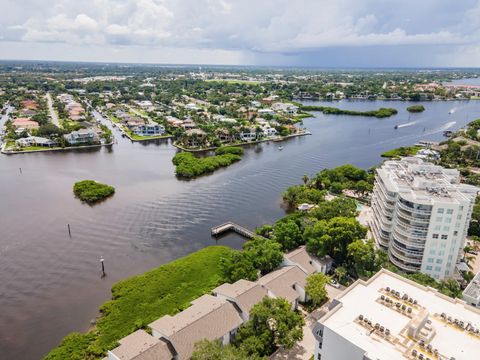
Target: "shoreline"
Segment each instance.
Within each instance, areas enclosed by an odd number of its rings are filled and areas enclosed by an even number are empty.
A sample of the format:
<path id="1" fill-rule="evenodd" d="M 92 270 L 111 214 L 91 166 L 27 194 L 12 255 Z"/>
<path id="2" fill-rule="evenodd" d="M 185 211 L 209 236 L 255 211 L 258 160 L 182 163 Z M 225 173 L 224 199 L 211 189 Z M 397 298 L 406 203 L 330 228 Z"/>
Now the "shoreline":
<path id="1" fill-rule="evenodd" d="M 106 116 L 103 114 L 99 112 L 100 115 L 111 123 L 114 128 L 118 128 L 121 132 L 123 136 L 124 135 L 130 140 L 133 142 L 139 142 L 156 140 L 163 139 L 173 138 L 173 135 L 160 135 L 157 137 L 148 137 L 144 139 L 133 139 L 130 134 L 127 133 L 123 128 L 123 126 L 118 123 L 117 123 L 110 118 L 110 116 Z"/>
<path id="2" fill-rule="evenodd" d="M 111 146 L 115 143 L 112 140 L 112 142 L 105 144 L 90 145 L 82 146 L 78 146 L 59 148 L 48 148 L 35 150 L 17 151 L 9 150 L 5 150 L 5 143 L 1 148 L 0 153 L 7 155 L 27 154 L 30 153 L 46 152 L 61 151 L 65 151 L 82 149 L 89 148 L 100 148 L 106 146 Z"/>
<path id="3" fill-rule="evenodd" d="M 265 139 L 248 142 L 244 142 L 236 144 L 221 145 L 220 147 L 230 147 L 241 146 L 241 147 L 261 143 L 273 141 L 271 142 L 280 142 L 291 138 L 303 136 L 312 135 L 308 130 L 300 133 L 293 134 L 278 138 L 272 139 Z M 177 148 L 183 151 L 188 152 L 196 153 L 197 152 L 204 152 L 216 150 L 218 147 L 213 147 L 197 149 L 192 149 L 186 148 L 174 142 L 172 145 Z"/>

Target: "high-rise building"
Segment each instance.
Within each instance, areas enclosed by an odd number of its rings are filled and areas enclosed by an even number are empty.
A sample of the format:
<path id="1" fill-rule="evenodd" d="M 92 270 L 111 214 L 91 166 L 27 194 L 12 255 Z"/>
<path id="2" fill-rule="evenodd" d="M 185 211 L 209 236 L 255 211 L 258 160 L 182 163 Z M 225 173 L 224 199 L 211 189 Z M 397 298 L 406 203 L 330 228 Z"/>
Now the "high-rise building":
<path id="1" fill-rule="evenodd" d="M 332 301 L 329 311 L 314 325 L 313 332 L 316 341 L 314 360 L 469 360 L 478 359 L 480 355 L 480 310 L 468 305 L 461 300 L 449 298 L 432 288 L 423 286 L 390 271 L 383 269 L 367 281 L 359 280 L 349 287 Z"/>
<path id="2" fill-rule="evenodd" d="M 458 170 L 444 168 L 413 157 L 408 157 L 400 160 L 386 161 L 377 171 L 372 201 L 373 218 L 371 224 L 372 232 L 378 246 L 388 251 L 390 260 L 401 269 L 411 272 L 419 271 L 438 279 L 454 276 L 456 265 L 462 257 L 465 240 L 478 188 L 470 185 L 460 183 L 460 175 Z"/>

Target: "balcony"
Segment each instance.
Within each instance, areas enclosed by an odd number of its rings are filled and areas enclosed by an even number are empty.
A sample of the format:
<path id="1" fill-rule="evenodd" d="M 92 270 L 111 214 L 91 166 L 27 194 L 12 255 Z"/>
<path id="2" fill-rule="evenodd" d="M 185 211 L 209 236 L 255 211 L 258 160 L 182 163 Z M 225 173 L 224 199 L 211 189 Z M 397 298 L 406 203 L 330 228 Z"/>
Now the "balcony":
<path id="1" fill-rule="evenodd" d="M 408 240 L 424 242 L 426 241 L 427 234 L 425 231 L 425 235 L 417 234 L 413 233 L 415 232 L 410 231 L 399 225 L 398 225 L 394 227 L 394 231 L 395 231 L 400 235 Z"/>
<path id="2" fill-rule="evenodd" d="M 415 247 L 419 249 L 423 249 L 425 246 L 425 240 L 418 240 L 412 239 L 399 233 L 396 228 L 395 230 L 394 228 L 393 235 L 393 239 L 406 246 L 411 247 Z"/>
<path id="3" fill-rule="evenodd" d="M 398 260 L 392 252 L 389 252 L 389 258 L 392 263 L 405 271 L 416 272 L 420 270 L 421 266 L 411 265 L 413 264 L 408 264 L 399 259 Z"/>
<path id="4" fill-rule="evenodd" d="M 393 241 L 392 241 L 390 246 L 394 252 L 396 256 L 400 258 L 404 258 L 408 261 L 410 261 L 416 263 L 421 264 L 423 256 L 423 251 L 421 252 L 408 250 L 402 247 L 400 243 L 395 240 Z"/>
<path id="5" fill-rule="evenodd" d="M 416 223 L 421 225 L 424 224 L 429 224 L 430 220 L 431 219 L 424 219 L 416 217 L 412 217 L 412 216 L 407 214 L 402 210 L 396 212 L 397 217 L 401 217 L 409 222 L 407 222 L 407 225 L 414 226 L 416 225 L 411 225 L 411 223 Z"/>
<path id="6" fill-rule="evenodd" d="M 431 213 L 431 210 L 423 210 L 408 206 L 404 202 L 400 201 L 397 201 L 396 203 L 398 207 L 408 212 L 416 214 L 420 216 L 423 216 L 430 217 Z"/>

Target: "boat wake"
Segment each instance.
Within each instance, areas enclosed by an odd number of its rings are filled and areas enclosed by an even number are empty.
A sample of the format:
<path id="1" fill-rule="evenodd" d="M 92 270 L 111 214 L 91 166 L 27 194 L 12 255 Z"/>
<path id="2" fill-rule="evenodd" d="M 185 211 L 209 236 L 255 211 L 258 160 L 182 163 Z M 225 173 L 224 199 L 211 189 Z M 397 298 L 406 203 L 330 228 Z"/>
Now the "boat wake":
<path id="1" fill-rule="evenodd" d="M 414 122 L 410 122 L 398 125 L 397 127 L 400 128 L 411 126 L 415 125 L 418 122 L 416 121 L 412 121 Z"/>

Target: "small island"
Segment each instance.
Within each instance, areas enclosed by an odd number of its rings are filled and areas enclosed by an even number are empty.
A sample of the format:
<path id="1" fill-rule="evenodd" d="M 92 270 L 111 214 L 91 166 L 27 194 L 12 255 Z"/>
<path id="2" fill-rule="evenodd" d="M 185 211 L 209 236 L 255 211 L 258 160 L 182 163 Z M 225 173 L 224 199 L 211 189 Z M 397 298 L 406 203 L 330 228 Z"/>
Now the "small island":
<path id="1" fill-rule="evenodd" d="M 208 173 L 212 172 L 221 167 L 226 167 L 240 160 L 243 153 L 243 149 L 239 147 L 220 147 L 215 150 L 215 155 L 202 158 L 198 158 L 189 152 L 181 152 L 176 154 L 172 160 L 173 163 L 176 167 L 176 175 L 185 178 L 193 178 Z"/>
<path id="2" fill-rule="evenodd" d="M 303 106 L 299 109 L 302 111 L 320 111 L 326 114 L 341 115 L 362 116 L 382 118 L 389 117 L 398 113 L 397 109 L 391 108 L 380 108 L 376 110 L 362 111 L 349 110 L 341 109 L 333 107 L 319 106 Z"/>
<path id="3" fill-rule="evenodd" d="M 105 199 L 111 196 L 115 193 L 115 189 L 112 186 L 91 180 L 84 180 L 75 183 L 73 189 L 75 196 L 81 200 L 89 204 L 93 204 Z"/>
<path id="4" fill-rule="evenodd" d="M 425 111 L 425 107 L 422 105 L 414 105 L 407 107 L 407 111 L 410 112 L 421 112 Z"/>

